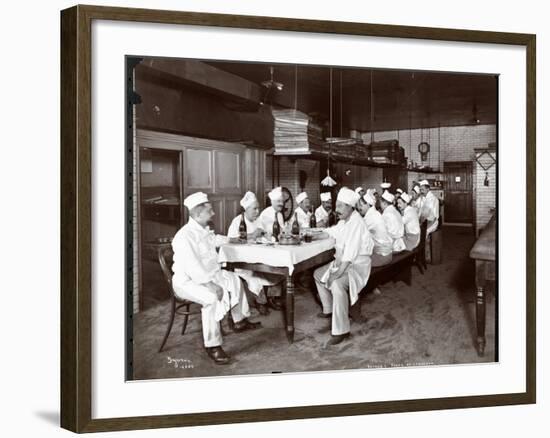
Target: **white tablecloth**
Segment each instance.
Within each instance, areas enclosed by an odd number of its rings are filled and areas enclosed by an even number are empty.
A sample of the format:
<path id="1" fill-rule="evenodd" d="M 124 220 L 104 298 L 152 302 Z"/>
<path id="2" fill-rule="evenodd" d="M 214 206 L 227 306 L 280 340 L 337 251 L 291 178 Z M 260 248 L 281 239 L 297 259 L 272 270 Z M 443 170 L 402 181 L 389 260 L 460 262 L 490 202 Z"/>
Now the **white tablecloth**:
<path id="1" fill-rule="evenodd" d="M 225 244 L 220 247 L 218 258 L 219 263 L 235 262 L 260 263 L 274 267 L 287 267 L 290 275 L 292 274 L 295 265 L 303 261 L 311 258 L 330 249 L 334 248 L 335 242 L 333 238 L 328 238 L 307 243 L 303 242 L 299 245 L 281 245 L 277 244 L 270 246 L 251 243 L 247 244 Z"/>

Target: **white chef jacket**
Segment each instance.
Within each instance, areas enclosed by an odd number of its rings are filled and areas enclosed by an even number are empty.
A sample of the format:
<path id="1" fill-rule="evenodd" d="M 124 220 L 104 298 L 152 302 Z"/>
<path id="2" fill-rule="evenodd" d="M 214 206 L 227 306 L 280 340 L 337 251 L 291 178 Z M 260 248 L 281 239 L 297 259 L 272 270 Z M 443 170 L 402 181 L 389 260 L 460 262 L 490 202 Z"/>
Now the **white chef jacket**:
<path id="1" fill-rule="evenodd" d="M 423 196 L 419 195 L 418 195 L 416 199 L 411 202 L 411 206 L 415 209 L 419 218 L 420 218 L 422 210 L 423 200 L 424 199 Z"/>
<path id="2" fill-rule="evenodd" d="M 203 227 L 192 218 L 177 232 L 172 241 L 172 246 L 174 253 L 172 270 L 174 274 L 172 280 L 176 295 L 179 288 L 187 288 L 212 282 L 223 288 L 222 306 L 217 306 L 216 320 L 221 320 L 230 308 L 239 302 L 239 290 L 241 286 L 240 279 L 235 273 L 223 270 L 217 260 L 216 247 L 228 241 L 226 236 L 217 235 L 208 227 Z"/>
<path id="3" fill-rule="evenodd" d="M 297 217 L 300 228 L 309 228 L 310 226 L 310 221 L 311 213 L 309 212 L 304 211 L 301 207 L 297 207 L 295 211 L 295 216 Z M 294 219 L 291 219 L 292 223 Z"/>
<path id="4" fill-rule="evenodd" d="M 344 275 L 349 275 L 349 291 L 351 306 L 357 301 L 359 293 L 366 285 L 371 271 L 371 256 L 373 251 L 374 243 L 363 219 L 357 211 L 353 211 L 348 221 L 341 220 L 335 225 L 324 230 L 335 239 L 335 260 L 329 264 L 330 266 L 325 272 L 321 281 L 326 282 L 330 273 L 334 270 L 343 262 L 351 262 Z"/>
<path id="5" fill-rule="evenodd" d="M 403 213 L 404 235 L 404 241 L 406 249 L 410 251 L 417 247 L 420 241 L 420 230 L 419 219 L 415 208 L 410 206 L 406 206 Z"/>
<path id="6" fill-rule="evenodd" d="M 405 245 L 403 240 L 404 232 L 404 227 L 402 217 L 401 215 L 393 205 L 388 205 L 385 209 L 382 214 L 382 218 L 383 218 L 386 229 L 389 235 L 393 241 L 393 252 L 399 252 L 405 250 Z"/>
<path id="7" fill-rule="evenodd" d="M 269 280 L 266 276 L 246 269 L 235 269 L 234 272 L 246 281 L 249 288 L 255 295 L 259 295 L 262 291 L 264 286 L 270 286 L 274 284 L 274 282 Z M 241 221 L 242 215 L 239 215 L 233 219 L 228 230 L 228 238 L 239 238 L 239 228 Z M 261 226 L 260 216 L 254 222 L 247 219 L 245 214 L 245 221 L 247 228 L 247 234 L 251 234 L 259 228 L 263 229 Z"/>
<path id="8" fill-rule="evenodd" d="M 328 225 L 329 214 L 321 204 L 315 211 L 315 213 L 317 225 L 322 221 L 323 221 Z"/>
<path id="9" fill-rule="evenodd" d="M 439 199 L 429 190 L 422 203 L 421 217 L 423 220 L 427 220 L 427 235 L 433 232 L 438 228 L 439 210 Z"/>
<path id="10" fill-rule="evenodd" d="M 242 215 L 237 215 L 232 221 L 229 227 L 227 235 L 230 238 L 239 238 L 239 229 L 241 221 Z M 259 228 L 263 229 L 261 225 L 260 216 L 255 221 L 251 221 L 245 216 L 245 222 L 247 229 L 247 234 L 253 233 Z"/>
<path id="11" fill-rule="evenodd" d="M 374 247 L 373 252 L 382 256 L 386 256 L 393 253 L 393 240 L 388 233 L 384 221 L 380 212 L 374 207 L 370 207 L 364 217 L 364 220 L 370 233 L 374 243 Z"/>
<path id="12" fill-rule="evenodd" d="M 275 210 L 271 205 L 262 211 L 259 217 L 262 229 L 267 233 L 271 235 L 272 234 L 274 219 L 275 221 Z M 283 216 L 281 212 L 277 212 L 277 218 L 282 231 L 285 225 Z"/>

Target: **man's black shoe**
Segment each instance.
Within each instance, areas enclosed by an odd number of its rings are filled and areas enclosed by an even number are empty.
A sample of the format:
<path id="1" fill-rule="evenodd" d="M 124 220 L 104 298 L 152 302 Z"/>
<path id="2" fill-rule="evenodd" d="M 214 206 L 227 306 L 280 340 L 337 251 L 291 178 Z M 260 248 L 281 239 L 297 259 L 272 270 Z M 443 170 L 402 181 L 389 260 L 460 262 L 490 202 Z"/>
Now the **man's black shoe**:
<path id="1" fill-rule="evenodd" d="M 326 313 L 320 312 L 317 315 L 317 317 L 325 319 L 331 318 L 332 317 L 332 313 L 324 314 Z"/>
<path id="2" fill-rule="evenodd" d="M 335 345 L 340 343 L 344 340 L 350 337 L 350 333 L 349 332 L 344 334 L 338 335 L 331 335 L 331 339 L 328 341 L 327 345 Z"/>
<path id="3" fill-rule="evenodd" d="M 267 300 L 267 305 L 271 308 L 278 311 L 282 310 L 281 298 L 279 297 L 268 297 Z"/>
<path id="4" fill-rule="evenodd" d="M 261 323 L 259 322 L 253 322 L 249 321 L 246 317 L 242 320 L 234 323 L 233 331 L 236 332 L 242 332 L 248 330 L 255 329 L 261 327 Z"/>
<path id="5" fill-rule="evenodd" d="M 221 346 L 217 346 L 213 347 L 205 347 L 207 353 L 210 358 L 217 364 L 228 364 L 230 360 L 230 359 L 222 348 Z"/>
<path id="6" fill-rule="evenodd" d="M 268 315 L 270 313 L 267 304 L 260 303 L 256 303 L 256 307 L 259 313 L 264 316 Z"/>

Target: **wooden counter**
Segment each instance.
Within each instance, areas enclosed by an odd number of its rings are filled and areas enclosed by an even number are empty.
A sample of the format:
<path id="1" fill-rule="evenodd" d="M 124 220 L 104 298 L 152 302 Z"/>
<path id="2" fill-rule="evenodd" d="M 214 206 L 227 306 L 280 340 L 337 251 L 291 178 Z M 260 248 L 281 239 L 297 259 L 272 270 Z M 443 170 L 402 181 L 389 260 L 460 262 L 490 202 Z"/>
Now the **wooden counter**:
<path id="1" fill-rule="evenodd" d="M 477 336 L 476 341 L 478 353 L 481 357 L 484 353 L 486 341 L 485 337 L 486 309 L 485 288 L 487 281 L 495 281 L 496 251 L 496 214 L 494 214 L 481 233 L 470 252 L 470 257 L 475 260 L 476 270 L 475 278 L 476 288 L 476 314 Z"/>

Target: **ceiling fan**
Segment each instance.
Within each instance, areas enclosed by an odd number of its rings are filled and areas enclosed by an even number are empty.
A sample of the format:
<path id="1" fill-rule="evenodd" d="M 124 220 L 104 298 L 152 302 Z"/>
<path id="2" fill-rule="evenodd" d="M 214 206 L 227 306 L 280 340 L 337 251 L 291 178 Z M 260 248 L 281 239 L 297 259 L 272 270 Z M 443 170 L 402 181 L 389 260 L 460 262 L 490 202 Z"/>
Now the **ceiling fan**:
<path id="1" fill-rule="evenodd" d="M 260 104 L 270 103 L 272 98 L 272 94 L 273 90 L 282 91 L 284 87 L 283 83 L 275 81 L 274 78 L 274 66 L 269 66 L 270 74 L 270 79 L 261 82 L 262 87 L 267 88 L 264 95 L 260 102 Z"/>

